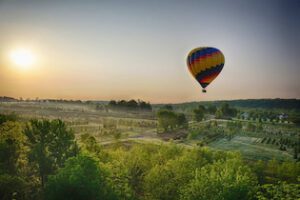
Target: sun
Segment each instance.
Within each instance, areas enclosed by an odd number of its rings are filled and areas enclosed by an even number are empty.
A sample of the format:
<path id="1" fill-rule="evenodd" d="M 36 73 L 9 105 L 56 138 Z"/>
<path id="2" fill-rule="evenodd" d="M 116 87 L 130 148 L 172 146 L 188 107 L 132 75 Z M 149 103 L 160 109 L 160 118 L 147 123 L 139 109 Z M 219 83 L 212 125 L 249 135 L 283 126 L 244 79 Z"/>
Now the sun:
<path id="1" fill-rule="evenodd" d="M 12 51 L 11 50 L 10 57 L 11 61 L 17 66 L 26 69 L 30 67 L 34 64 L 35 60 L 35 57 L 33 53 L 28 49 L 16 49 Z"/>

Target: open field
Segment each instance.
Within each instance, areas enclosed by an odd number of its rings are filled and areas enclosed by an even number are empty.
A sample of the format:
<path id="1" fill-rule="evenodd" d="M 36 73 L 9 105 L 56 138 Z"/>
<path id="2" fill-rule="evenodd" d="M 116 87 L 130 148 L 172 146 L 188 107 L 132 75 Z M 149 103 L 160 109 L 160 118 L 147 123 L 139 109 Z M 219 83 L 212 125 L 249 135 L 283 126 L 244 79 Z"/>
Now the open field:
<path id="1" fill-rule="evenodd" d="M 261 138 L 250 137 L 244 136 L 236 136 L 230 140 L 228 140 L 224 138 L 220 139 L 209 144 L 209 146 L 215 149 L 224 150 L 235 151 L 239 151 L 245 158 L 253 160 L 267 160 L 271 158 L 273 158 L 277 160 L 293 160 L 293 156 L 285 151 L 281 151 L 275 148 L 260 144 Z"/>
<path id="2" fill-rule="evenodd" d="M 209 147 L 215 149 L 229 151 L 239 151 L 246 159 L 254 159 L 269 160 L 274 158 L 278 160 L 293 160 L 293 151 L 291 147 L 284 151 L 280 150 L 276 144 L 283 138 L 293 141 L 299 140 L 299 128 L 291 124 L 284 124 L 267 122 L 262 123 L 263 130 L 259 131 L 244 131 L 245 127 L 250 123 L 254 124 L 257 122 L 237 119 L 230 120 L 222 119 L 214 119 L 214 116 L 208 115 L 206 120 L 198 122 L 189 121 L 189 131 L 198 131 L 196 138 L 193 139 L 186 137 L 188 133 L 181 135 L 175 132 L 167 134 L 157 134 L 157 121 L 155 111 L 140 112 L 136 111 L 119 111 L 108 109 L 97 110 L 95 104 L 71 103 L 37 102 L 0 102 L 0 113 L 5 114 L 14 113 L 20 117 L 24 121 L 34 118 L 54 119 L 59 118 L 66 122 L 69 127 L 74 131 L 76 138 L 80 139 L 81 135 L 88 134 L 94 136 L 98 142 L 104 145 L 109 143 L 130 141 L 145 142 L 152 142 L 167 141 L 171 138 L 175 143 L 180 143 L 186 146 L 197 146 L 202 141 Z M 227 133 L 227 124 L 232 122 L 241 123 L 242 128 L 229 139 Z M 268 139 L 272 139 L 273 143 L 267 144 L 263 142 Z"/>

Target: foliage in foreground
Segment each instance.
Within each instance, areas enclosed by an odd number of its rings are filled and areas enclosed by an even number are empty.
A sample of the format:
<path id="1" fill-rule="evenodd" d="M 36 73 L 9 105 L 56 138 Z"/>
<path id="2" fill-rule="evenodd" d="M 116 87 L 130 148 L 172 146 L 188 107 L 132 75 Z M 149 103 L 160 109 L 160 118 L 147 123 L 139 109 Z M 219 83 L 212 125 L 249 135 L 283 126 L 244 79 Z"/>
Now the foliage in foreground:
<path id="1" fill-rule="evenodd" d="M 218 200 L 225 199 L 252 199 L 255 189 L 256 182 L 249 168 L 242 164 L 240 159 L 234 158 L 235 159 L 230 159 L 223 162 L 218 161 L 218 162 L 211 164 L 197 170 L 194 179 L 187 185 L 183 188 L 182 199 L 190 200 L 197 199 L 201 200 L 212 199 Z"/>
<path id="2" fill-rule="evenodd" d="M 283 199 L 290 200 L 299 199 L 300 195 L 300 185 L 298 184 L 289 184 L 285 182 L 279 182 L 276 184 L 266 184 L 262 186 L 260 190 L 257 194 L 257 199 L 260 200 L 279 199 Z"/>
<path id="3" fill-rule="evenodd" d="M 109 178 L 116 192 L 126 199 L 221 199 L 251 199 L 256 191 L 256 181 L 255 176 L 243 162 L 238 154 L 230 153 L 217 152 L 206 149 L 186 149 L 172 144 L 170 145 L 134 145 L 131 149 L 127 150 L 121 148 L 114 150 L 106 150 L 110 158 L 108 162 L 104 162 L 107 168 L 111 169 L 111 175 Z"/>
<path id="4" fill-rule="evenodd" d="M 105 179 L 105 172 L 101 170 L 97 161 L 93 158 L 89 156 L 84 155 L 80 155 L 70 159 L 66 162 L 65 167 L 59 170 L 56 175 L 50 176 L 45 190 L 45 199 L 54 200 L 71 200 L 92 199 L 96 200 L 105 199 L 116 199 L 111 190 L 106 184 Z"/>
<path id="5" fill-rule="evenodd" d="M 61 120 L 34 120 L 27 124 L 5 118 L 0 126 L 0 199 L 79 199 L 128 199 L 161 200 L 176 199 L 186 200 L 192 199 L 299 199 L 299 180 L 294 180 L 299 174 L 299 168 L 297 163 L 257 162 L 250 169 L 250 164 L 242 160 L 239 154 L 231 152 L 214 151 L 206 148 L 189 148 L 174 144 L 137 144 L 129 142 L 104 146 L 99 145 L 94 137 L 90 135 L 82 135 L 80 142 L 80 150 L 77 146 L 74 135 Z M 278 179 L 286 182 L 277 183 Z M 277 179 L 269 179 L 270 175 Z M 265 180 L 273 184 L 266 184 Z M 45 184 L 41 184 L 43 178 Z"/>

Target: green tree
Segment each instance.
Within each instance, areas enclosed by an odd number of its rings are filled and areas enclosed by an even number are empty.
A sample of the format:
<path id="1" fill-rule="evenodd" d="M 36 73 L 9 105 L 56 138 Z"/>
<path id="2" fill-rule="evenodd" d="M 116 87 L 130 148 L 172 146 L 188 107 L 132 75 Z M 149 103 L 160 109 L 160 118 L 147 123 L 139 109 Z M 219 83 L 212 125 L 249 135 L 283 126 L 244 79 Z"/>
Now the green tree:
<path id="1" fill-rule="evenodd" d="M 208 113 L 212 114 L 216 114 L 215 113 L 217 109 L 216 106 L 211 104 L 212 105 L 209 105 L 207 109 Z"/>
<path id="2" fill-rule="evenodd" d="M 183 113 L 179 113 L 178 115 L 177 113 L 177 118 L 178 122 L 177 123 L 179 127 L 186 128 L 188 127 L 188 122 L 185 115 Z"/>
<path id="3" fill-rule="evenodd" d="M 27 163 L 25 157 L 26 153 L 24 148 L 25 138 L 22 132 L 22 124 L 14 120 L 15 116 L 13 119 L 9 117 L 7 118 L 2 116 L 2 124 L 0 124 L 0 199 L 6 200 L 17 199 L 24 199 L 29 198 L 26 196 L 27 192 L 27 185 L 28 185 L 24 179 L 24 172 Z"/>
<path id="4" fill-rule="evenodd" d="M 141 100 L 138 100 L 138 104 L 140 109 L 143 110 L 148 110 L 148 111 L 152 110 L 152 107 L 150 103 L 148 101 L 148 103 Z"/>
<path id="5" fill-rule="evenodd" d="M 147 146 L 141 147 L 143 146 L 135 145 L 128 151 L 123 150 L 125 149 L 117 149 L 111 152 L 110 150 L 111 162 L 106 163 L 106 168 L 110 170 L 111 174 L 109 178 L 114 191 L 123 199 L 137 199 L 141 192 L 142 184 L 143 177 L 145 173 L 150 167 L 150 159 L 151 155 L 147 151 Z"/>
<path id="6" fill-rule="evenodd" d="M 223 116 L 220 117 L 233 117 L 237 115 L 237 110 L 234 108 L 230 108 L 229 104 L 227 103 L 222 103 L 221 107 L 219 108 L 222 112 Z"/>
<path id="7" fill-rule="evenodd" d="M 138 102 L 136 102 L 136 101 L 132 99 L 133 100 L 128 101 L 127 104 L 127 108 L 132 109 L 137 109 L 138 107 Z"/>
<path id="8" fill-rule="evenodd" d="M 216 118 L 219 119 L 223 118 L 224 115 L 221 109 L 217 109 L 215 115 Z"/>
<path id="9" fill-rule="evenodd" d="M 58 170 L 57 174 L 49 176 L 49 180 L 46 185 L 45 192 L 45 199 L 52 200 L 83 200 L 92 199 L 96 200 L 107 199 L 117 199 L 116 196 L 106 181 L 106 172 L 99 167 L 99 163 L 93 158 L 89 156 L 85 155 L 79 155 L 76 157 L 71 158 L 65 163 L 65 167 Z"/>
<path id="10" fill-rule="evenodd" d="M 15 114 L 3 115 L 5 114 L 0 114 L 0 125 L 8 121 L 12 121 L 13 122 L 17 120 L 17 116 Z"/>
<path id="11" fill-rule="evenodd" d="M 200 120 L 201 122 L 204 117 L 204 114 L 205 110 L 204 106 L 201 106 L 201 104 L 198 108 L 193 110 L 194 118 L 195 120 L 199 122 Z"/>
<path id="12" fill-rule="evenodd" d="M 77 154 L 78 148 L 74 140 L 75 139 L 74 135 L 72 131 L 67 129 L 66 125 L 60 120 L 55 120 L 51 121 L 45 120 L 31 120 L 29 124 L 26 125 L 24 132 L 27 137 L 28 145 L 30 149 L 28 156 L 30 162 L 36 164 L 37 171 L 38 171 L 42 187 L 44 187 L 45 182 L 48 175 L 54 172 L 57 168 L 62 167 L 66 159 Z"/>
<path id="13" fill-rule="evenodd" d="M 289 184 L 285 182 L 279 182 L 276 184 L 267 184 L 263 185 L 257 193 L 257 199 L 260 200 L 272 200 L 283 199 L 290 200 L 299 199 L 300 197 L 300 185 L 298 184 Z"/>
<path id="14" fill-rule="evenodd" d="M 168 151 L 172 153 L 164 157 L 165 160 L 164 163 L 159 164 L 155 164 L 146 174 L 144 180 L 144 188 L 145 196 L 149 199 L 161 199 L 168 200 L 179 199 L 180 189 L 187 184 L 193 177 L 193 172 L 194 168 L 203 166 L 207 162 L 201 151 L 197 149 L 190 151 L 185 151 L 175 146 L 169 146 L 166 152 Z"/>
<path id="15" fill-rule="evenodd" d="M 21 154 L 24 153 L 23 148 L 22 148 L 25 141 L 25 138 L 23 137 L 21 124 L 17 122 L 8 121 L 0 125 L 0 173 L 6 173 L 14 175 L 18 173 L 18 169 L 21 161 L 20 158 Z"/>
<path id="16" fill-rule="evenodd" d="M 115 100 L 111 100 L 108 104 L 108 106 L 113 107 L 114 107 L 118 104 L 117 103 Z"/>
<path id="17" fill-rule="evenodd" d="M 173 111 L 173 106 L 169 104 L 165 105 L 160 109 L 166 110 Z"/>
<path id="18" fill-rule="evenodd" d="M 10 175 L 6 174 L 2 174 L 4 175 L 0 175 L 0 199 L 3 200 L 22 199 L 26 199 L 26 184 L 24 180 L 20 177 Z"/>
<path id="19" fill-rule="evenodd" d="M 24 132 L 27 137 L 28 141 L 28 145 L 30 149 L 28 157 L 29 157 L 29 161 L 36 164 L 40 179 L 42 187 L 44 187 L 45 180 L 47 175 L 53 172 L 53 167 L 51 158 L 48 149 L 49 144 L 50 144 L 52 139 L 50 131 L 51 127 L 50 121 L 46 120 L 31 120 L 29 125 L 27 125 L 24 131 Z"/>
<path id="20" fill-rule="evenodd" d="M 187 185 L 183 187 L 181 195 L 181 199 L 188 200 L 201 199 L 205 200 L 209 199 L 220 200 L 245 199 L 249 199 L 253 196 L 255 191 L 256 181 L 253 177 L 254 177 L 249 168 L 243 164 L 241 160 L 235 158 L 224 161 L 226 162 L 219 161 L 201 168 L 196 169 L 194 179 Z"/>
<path id="21" fill-rule="evenodd" d="M 56 120 L 52 120 L 50 124 L 51 125 L 50 130 L 51 130 L 50 135 L 51 141 L 49 144 L 49 151 L 50 155 L 53 159 L 54 163 L 53 163 L 56 168 L 62 167 L 67 158 L 74 156 L 78 153 L 78 149 L 77 145 L 75 141 L 75 137 L 73 131 L 67 128 L 66 124 L 62 121 L 58 119 Z"/>
<path id="22" fill-rule="evenodd" d="M 158 127 L 163 129 L 163 133 L 164 132 L 171 130 L 174 130 L 175 126 L 176 128 L 177 122 L 178 122 L 176 113 L 172 112 L 174 111 L 164 110 L 159 110 L 157 114 L 158 120 Z"/>

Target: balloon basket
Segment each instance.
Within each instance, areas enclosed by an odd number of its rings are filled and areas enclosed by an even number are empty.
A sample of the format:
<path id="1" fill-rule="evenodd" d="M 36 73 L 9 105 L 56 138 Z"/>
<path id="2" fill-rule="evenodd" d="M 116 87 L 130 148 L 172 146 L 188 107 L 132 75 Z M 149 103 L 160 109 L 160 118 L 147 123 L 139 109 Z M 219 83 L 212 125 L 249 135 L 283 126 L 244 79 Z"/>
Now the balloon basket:
<path id="1" fill-rule="evenodd" d="M 206 90 L 204 89 L 201 90 L 203 91 L 201 92 L 206 93 Z"/>

